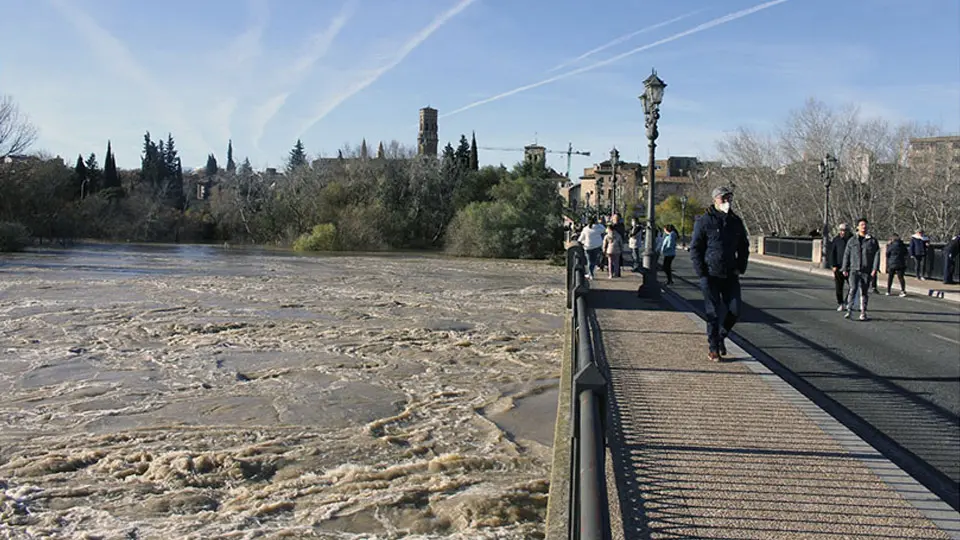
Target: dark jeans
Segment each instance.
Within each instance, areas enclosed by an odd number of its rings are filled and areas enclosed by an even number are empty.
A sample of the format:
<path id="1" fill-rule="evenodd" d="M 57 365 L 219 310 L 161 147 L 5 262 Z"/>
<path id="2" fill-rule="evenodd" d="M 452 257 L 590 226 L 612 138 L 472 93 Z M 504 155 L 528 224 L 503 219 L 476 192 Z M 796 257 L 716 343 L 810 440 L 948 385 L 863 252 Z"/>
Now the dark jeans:
<path id="1" fill-rule="evenodd" d="M 954 274 L 956 270 L 956 266 L 957 258 L 953 256 L 946 255 L 944 258 L 944 263 L 943 284 L 950 284 L 954 283 Z"/>
<path id="2" fill-rule="evenodd" d="M 593 276 L 596 268 L 601 258 L 602 254 L 602 248 L 597 248 L 586 250 L 586 254 L 588 259 L 588 264 L 589 274 Z"/>
<path id="3" fill-rule="evenodd" d="M 897 277 L 901 288 L 901 292 L 905 292 L 905 281 L 904 277 L 905 269 L 901 268 L 896 269 L 888 269 L 887 289 L 887 293 L 890 293 L 894 277 L 895 276 Z"/>
<path id="4" fill-rule="evenodd" d="M 926 273 L 924 265 L 925 256 L 921 255 L 922 256 L 914 256 L 916 263 L 916 278 L 919 279 L 927 274 Z"/>
<path id="5" fill-rule="evenodd" d="M 664 256 L 663 265 L 663 269 L 666 275 L 667 279 L 667 284 L 672 284 L 673 282 L 672 263 L 675 257 L 676 256 Z"/>
<path id="6" fill-rule="evenodd" d="M 870 288 L 872 277 L 869 272 L 851 272 L 849 276 L 850 284 L 847 300 L 847 309 L 848 313 L 852 312 L 854 308 L 854 302 L 859 295 L 859 302 L 858 306 L 861 312 L 866 312 L 868 303 L 868 292 Z"/>
<path id="7" fill-rule="evenodd" d="M 723 278 L 709 276 L 700 278 L 699 284 L 704 298 L 708 344 L 710 352 L 719 352 L 721 342 L 728 334 L 737 321 L 741 311 L 741 288 L 738 276 Z"/>
<path id="8" fill-rule="evenodd" d="M 633 259 L 633 264 L 632 269 L 636 270 L 642 267 L 642 257 L 640 247 L 631 248 Z"/>
<path id="9" fill-rule="evenodd" d="M 845 283 L 847 282 L 847 278 L 843 274 L 843 272 L 838 269 L 834 269 L 835 289 L 836 297 L 838 305 L 844 305 L 846 302 L 844 291 Z"/>

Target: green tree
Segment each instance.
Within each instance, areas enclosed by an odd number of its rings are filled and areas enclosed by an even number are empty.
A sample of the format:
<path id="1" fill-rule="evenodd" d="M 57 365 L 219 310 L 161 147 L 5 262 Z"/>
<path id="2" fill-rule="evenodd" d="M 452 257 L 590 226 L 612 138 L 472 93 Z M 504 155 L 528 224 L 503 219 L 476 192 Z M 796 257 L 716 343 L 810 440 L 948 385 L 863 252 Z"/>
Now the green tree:
<path id="1" fill-rule="evenodd" d="M 478 151 L 475 134 L 473 131 L 471 139 L 469 155 L 469 168 L 474 171 L 479 171 Z"/>
<path id="2" fill-rule="evenodd" d="M 360 155 L 359 157 L 364 160 L 368 159 L 368 151 L 367 144 L 365 138 L 362 141 L 360 149 Z"/>
<path id="3" fill-rule="evenodd" d="M 82 199 L 86 194 L 88 178 L 87 170 L 82 155 L 78 155 L 77 161 L 74 170 L 73 180 L 74 184 L 74 196 L 79 199 Z"/>
<path id="4" fill-rule="evenodd" d="M 290 173 L 302 167 L 304 167 L 308 164 L 304 146 L 299 138 L 289 155 L 286 166 L 286 171 Z"/>
<path id="5" fill-rule="evenodd" d="M 87 172 L 87 186 L 85 190 L 86 193 L 95 193 L 100 189 L 102 173 L 97 159 L 95 153 L 90 153 L 85 163 L 85 167 Z"/>
<path id="6" fill-rule="evenodd" d="M 675 225 L 679 236 L 689 238 L 692 234 L 693 226 L 695 217 L 704 213 L 706 208 L 696 199 L 689 196 L 685 208 L 679 196 L 672 195 L 656 206 L 655 214 L 658 230 L 669 224 Z"/>
<path id="7" fill-rule="evenodd" d="M 233 156 L 232 139 L 228 141 L 227 158 L 226 171 L 232 175 L 236 170 L 236 165 Z"/>
<path id="8" fill-rule="evenodd" d="M 456 163 L 459 168 L 464 171 L 471 169 L 470 156 L 471 150 L 471 146 L 465 135 L 461 135 L 459 143 L 455 153 Z"/>
<path id="9" fill-rule="evenodd" d="M 215 155 L 211 152 L 208 156 L 205 168 L 205 175 L 208 179 L 214 177 L 217 173 L 219 169 Z"/>
<path id="10" fill-rule="evenodd" d="M 117 169 L 114 155 L 112 151 L 111 142 L 108 140 L 107 150 L 104 167 L 102 187 L 104 189 L 112 189 L 117 190 L 122 187 Z"/>

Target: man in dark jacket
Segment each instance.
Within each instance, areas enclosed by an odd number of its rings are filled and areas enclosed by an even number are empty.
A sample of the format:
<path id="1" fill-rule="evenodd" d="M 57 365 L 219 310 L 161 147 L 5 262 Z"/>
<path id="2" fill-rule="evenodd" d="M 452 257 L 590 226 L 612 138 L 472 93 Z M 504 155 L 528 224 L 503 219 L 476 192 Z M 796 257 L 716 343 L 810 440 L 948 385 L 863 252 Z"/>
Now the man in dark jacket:
<path id="1" fill-rule="evenodd" d="M 843 256 L 847 243 L 850 237 L 848 225 L 845 223 L 841 223 L 838 228 L 838 235 L 832 240 L 828 254 L 828 261 L 833 270 L 834 275 L 836 299 L 838 304 L 837 311 L 844 311 L 846 307 L 844 288 L 847 279 L 843 274 L 840 268 L 842 264 Z"/>
<path id="2" fill-rule="evenodd" d="M 898 277 L 901 290 L 899 297 L 906 297 L 904 275 L 906 268 L 907 253 L 908 249 L 906 245 L 897 234 L 893 234 L 888 243 L 886 249 L 887 272 L 888 276 L 887 282 L 886 295 L 890 296 L 894 276 Z"/>
<path id="3" fill-rule="evenodd" d="M 953 278 L 956 270 L 958 258 L 960 258 L 960 234 L 956 234 L 945 246 L 943 252 L 944 265 L 943 284 L 950 284 L 954 283 Z"/>
<path id="4" fill-rule="evenodd" d="M 849 277 L 850 285 L 847 301 L 847 310 L 843 317 L 850 319 L 855 300 L 859 294 L 860 320 L 867 321 L 868 292 L 873 278 L 879 270 L 880 250 L 878 241 L 867 232 L 868 221 L 864 218 L 860 218 L 857 223 L 857 233 L 848 241 L 845 251 L 841 268 L 844 275 Z"/>
<path id="5" fill-rule="evenodd" d="M 722 355 L 726 354 L 725 339 L 738 319 L 741 309 L 741 290 L 739 278 L 746 270 L 749 254 L 749 243 L 743 222 L 730 208 L 734 194 L 728 187 L 717 187 L 712 193 L 714 203 L 695 223 L 690 248 L 690 256 L 704 297 L 709 351 L 708 358 L 713 361 L 720 361 Z"/>
<path id="6" fill-rule="evenodd" d="M 925 266 L 925 260 L 929 241 L 922 229 L 917 229 L 916 233 L 911 237 L 909 247 L 909 255 L 915 260 L 916 268 L 916 278 L 921 281 L 928 275 Z"/>

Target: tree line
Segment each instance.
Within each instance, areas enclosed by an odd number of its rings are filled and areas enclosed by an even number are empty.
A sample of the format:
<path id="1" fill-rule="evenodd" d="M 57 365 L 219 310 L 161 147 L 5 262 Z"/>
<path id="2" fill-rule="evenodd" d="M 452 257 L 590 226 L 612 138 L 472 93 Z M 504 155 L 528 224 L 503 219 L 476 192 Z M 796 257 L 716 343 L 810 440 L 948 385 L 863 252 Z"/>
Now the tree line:
<path id="1" fill-rule="evenodd" d="M 950 152 L 933 153 L 919 161 L 911 155 L 910 139 L 940 135 L 938 128 L 910 123 L 895 124 L 883 119 L 864 119 L 855 106 L 832 107 L 820 101 L 809 100 L 769 132 L 741 127 L 718 143 L 721 166 L 708 166 L 698 173 L 695 184 L 698 198 L 707 202 L 711 188 L 721 184 L 729 185 L 735 189 L 735 206 L 753 235 L 818 236 L 823 226 L 826 189 L 818 168 L 819 162 L 829 153 L 838 158 L 839 166 L 830 185 L 829 225 L 833 230 L 841 222 L 853 223 L 860 217 L 869 218 L 872 232 L 884 238 L 891 234 L 910 235 L 919 227 L 937 240 L 946 240 L 960 231 L 960 165 Z"/>
<path id="2" fill-rule="evenodd" d="M 0 222 L 17 225 L 36 239 L 67 244 L 79 239 L 149 242 L 218 242 L 310 246 L 306 241 L 319 225 L 328 237 L 323 248 L 340 250 L 443 249 L 464 256 L 544 258 L 562 249 L 560 222 L 561 200 L 549 171 L 540 163 L 520 163 L 510 170 L 504 167 L 478 167 L 476 139 L 461 135 L 457 146 L 447 143 L 439 157 L 417 156 L 414 151 L 395 141 L 369 152 L 365 139 L 358 147 L 345 146 L 334 158 L 310 158 L 302 141 L 296 140 L 282 170 L 255 171 L 247 158 L 236 165 L 232 140 L 227 142 L 226 167 L 221 167 L 212 153 L 203 169 L 184 174 L 173 133 L 155 140 L 148 131 L 144 136 L 139 170 L 118 170 L 109 140 L 102 169 L 95 154 L 79 156 L 72 167 L 48 156 L 8 159 L 0 165 Z M 20 139 L 16 148 L 4 144 L 0 128 L 0 157 L 15 156 L 30 147 Z M 21 120 L 21 129 L 34 129 Z M 18 126 L 6 125 L 7 132 Z"/>

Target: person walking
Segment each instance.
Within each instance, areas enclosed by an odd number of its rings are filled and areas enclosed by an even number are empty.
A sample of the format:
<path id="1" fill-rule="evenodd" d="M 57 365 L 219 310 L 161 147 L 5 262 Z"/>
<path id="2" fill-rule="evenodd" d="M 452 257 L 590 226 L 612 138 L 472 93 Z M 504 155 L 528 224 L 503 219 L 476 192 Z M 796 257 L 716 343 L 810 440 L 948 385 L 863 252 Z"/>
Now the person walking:
<path id="1" fill-rule="evenodd" d="M 908 247 L 906 245 L 897 234 L 893 234 L 890 239 L 885 250 L 887 265 L 887 272 L 888 276 L 887 281 L 886 296 L 890 296 L 894 276 L 898 277 L 901 291 L 899 297 L 906 297 L 904 273 L 906 269 L 906 264 Z"/>
<path id="2" fill-rule="evenodd" d="M 709 360 L 719 362 L 726 353 L 725 340 L 741 314 L 741 297 L 740 276 L 746 272 L 749 254 L 749 242 L 743 221 L 731 209 L 733 191 L 727 187 L 718 187 L 712 191 L 713 204 L 695 223 L 690 248 L 690 256 L 704 298 Z"/>
<path id="3" fill-rule="evenodd" d="M 623 265 L 623 251 L 622 246 L 627 236 L 627 231 L 625 226 L 619 213 L 614 213 L 611 217 L 615 232 L 617 233 L 621 243 L 621 249 L 618 255 L 618 266 L 615 275 L 616 277 L 620 277 L 620 270 Z"/>
<path id="4" fill-rule="evenodd" d="M 604 227 L 597 223 L 597 219 L 591 216 L 586 227 L 580 233 L 578 240 L 585 251 L 588 262 L 588 268 L 587 279 L 593 279 L 595 274 L 595 270 L 602 254 Z"/>
<path id="5" fill-rule="evenodd" d="M 841 312 L 846 309 L 846 299 L 844 290 L 847 279 L 841 270 L 844 252 L 848 241 L 850 237 L 848 224 L 842 222 L 838 228 L 838 233 L 831 243 L 828 255 L 829 263 L 833 269 L 836 299 L 838 306 L 836 311 Z"/>
<path id="6" fill-rule="evenodd" d="M 620 258 L 622 251 L 622 240 L 613 223 L 609 223 L 606 230 L 606 235 L 603 240 L 603 253 L 607 256 L 608 264 L 608 276 L 611 280 L 616 277 L 620 277 Z"/>
<path id="7" fill-rule="evenodd" d="M 638 222 L 636 218 L 631 218 L 631 227 L 629 233 L 629 248 L 631 249 L 632 259 L 632 272 L 639 272 L 642 266 L 641 251 L 641 240 L 644 229 Z"/>
<path id="8" fill-rule="evenodd" d="M 946 244 L 943 250 L 943 262 L 944 266 L 943 273 L 943 284 L 951 284 L 955 283 L 953 279 L 956 271 L 958 258 L 960 258 L 960 234 L 957 234 Z"/>
<path id="9" fill-rule="evenodd" d="M 851 317 L 855 298 L 859 297 L 860 316 L 858 320 L 867 321 L 868 295 L 872 279 L 878 272 L 880 259 L 879 242 L 867 232 L 868 222 L 867 218 L 860 218 L 857 223 L 857 232 L 847 244 L 844 254 L 842 266 L 843 274 L 849 278 L 850 287 L 847 299 L 847 310 L 843 317 L 848 319 Z"/>
<path id="10" fill-rule="evenodd" d="M 911 236 L 909 247 L 909 255 L 915 260 L 916 268 L 916 279 L 921 280 L 925 280 L 926 272 L 924 266 L 925 259 L 929 244 L 929 240 L 924 233 L 922 229 L 917 229 L 916 233 Z"/>
<path id="11" fill-rule="evenodd" d="M 663 264 L 662 266 L 667 278 L 666 285 L 673 285 L 672 263 L 676 255 L 677 235 L 674 226 L 668 224 L 663 229 L 663 238 L 658 250 L 663 257 Z"/>

